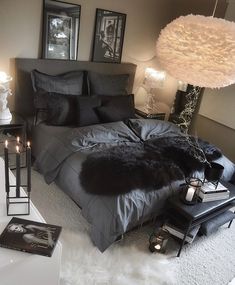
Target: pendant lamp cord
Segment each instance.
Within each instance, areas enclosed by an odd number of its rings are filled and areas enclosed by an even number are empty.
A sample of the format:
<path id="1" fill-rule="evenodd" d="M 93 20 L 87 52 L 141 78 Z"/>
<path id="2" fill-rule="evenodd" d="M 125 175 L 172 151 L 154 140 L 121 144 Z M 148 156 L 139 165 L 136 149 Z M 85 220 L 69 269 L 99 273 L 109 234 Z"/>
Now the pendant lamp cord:
<path id="1" fill-rule="evenodd" d="M 212 17 L 214 17 L 218 3 L 218 0 L 216 0 L 215 3 L 214 9 L 213 12 Z"/>

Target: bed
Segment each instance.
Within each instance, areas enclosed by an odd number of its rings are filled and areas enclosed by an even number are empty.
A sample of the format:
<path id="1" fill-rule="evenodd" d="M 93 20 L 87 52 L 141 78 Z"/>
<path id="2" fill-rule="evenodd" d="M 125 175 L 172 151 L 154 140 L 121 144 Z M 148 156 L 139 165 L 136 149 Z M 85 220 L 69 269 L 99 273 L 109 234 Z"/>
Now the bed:
<path id="1" fill-rule="evenodd" d="M 180 132 L 177 126 L 163 121 L 128 118 L 119 121 L 116 116 L 114 122 L 110 121 L 82 126 L 66 125 L 52 126 L 44 122 L 33 124 L 31 118 L 35 113 L 33 99 L 33 89 L 30 76 L 31 71 L 35 69 L 50 74 L 59 74 L 70 71 L 83 70 L 90 72 L 101 72 L 107 75 L 114 75 L 129 74 L 129 79 L 126 92 L 131 94 L 136 66 L 128 63 L 118 64 L 105 64 L 86 62 L 72 62 L 52 60 L 22 59 L 15 59 L 13 63 L 15 75 L 16 112 L 26 116 L 32 136 L 33 154 L 36 159 L 35 168 L 44 175 L 46 182 L 51 184 L 52 180 L 81 207 L 83 215 L 91 225 L 91 238 L 93 242 L 102 252 L 106 249 L 121 235 L 135 227 L 157 216 L 163 211 L 167 198 L 178 190 L 183 181 L 183 175 L 189 170 L 199 177 L 202 173 L 197 160 L 189 152 L 188 144 L 184 144 L 186 138 Z M 225 166 L 223 179 L 229 181 L 234 173 L 234 165 L 229 159 L 222 155 L 218 155 L 216 147 L 201 144 L 211 161 L 216 161 Z M 178 154 L 186 158 L 179 164 L 179 155 L 174 157 L 174 162 L 169 159 L 175 155 L 175 145 L 180 143 L 183 147 Z M 191 158 L 195 163 L 193 170 L 187 163 Z M 108 115 L 102 104 L 100 111 L 102 115 Z M 165 153 L 164 158 L 161 153 Z M 158 172 L 153 170 L 158 168 Z"/>

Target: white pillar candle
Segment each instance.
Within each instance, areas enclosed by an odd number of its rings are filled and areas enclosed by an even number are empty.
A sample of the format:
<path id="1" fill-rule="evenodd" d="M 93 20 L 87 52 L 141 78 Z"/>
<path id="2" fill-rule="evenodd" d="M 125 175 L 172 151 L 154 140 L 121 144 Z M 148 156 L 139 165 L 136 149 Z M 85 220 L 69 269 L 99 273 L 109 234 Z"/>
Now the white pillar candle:
<path id="1" fill-rule="evenodd" d="M 191 187 L 189 187 L 187 191 L 186 198 L 185 196 L 186 201 L 191 202 L 193 198 L 195 191 L 195 189 Z"/>

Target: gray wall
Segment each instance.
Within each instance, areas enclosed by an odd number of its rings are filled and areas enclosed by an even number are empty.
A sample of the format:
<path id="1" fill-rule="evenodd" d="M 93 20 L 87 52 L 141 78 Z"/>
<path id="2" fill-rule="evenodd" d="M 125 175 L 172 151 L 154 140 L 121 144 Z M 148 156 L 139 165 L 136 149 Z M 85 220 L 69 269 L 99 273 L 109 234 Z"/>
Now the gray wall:
<path id="1" fill-rule="evenodd" d="M 192 129 L 191 133 L 208 141 L 209 141 L 219 147 L 223 152 L 226 155 L 235 163 L 235 132 L 233 129 L 223 125 L 213 120 L 198 114 L 195 119 L 195 123 Z"/>
<path id="2" fill-rule="evenodd" d="M 78 60 L 90 60 L 91 54 L 96 8 L 101 8 L 128 14 L 127 17 L 122 60 L 124 62 L 131 62 L 138 65 L 134 90 L 135 90 L 143 79 L 144 69 L 153 63 L 155 55 L 155 46 L 157 37 L 161 29 L 170 21 L 169 10 L 169 0 L 118 0 L 114 1 L 108 0 L 69 0 L 68 2 L 79 4 L 81 5 L 81 16 L 78 55 Z M 40 58 L 41 54 L 42 11 L 43 0 L 0 0 L 0 37 L 1 41 L 0 50 L 0 70 L 9 72 L 9 59 L 14 57 L 35 58 Z M 11 109 L 14 109 L 14 95 L 11 99 Z"/>
<path id="3" fill-rule="evenodd" d="M 199 112 L 200 114 L 231 128 L 235 130 L 235 84 L 226 87 L 218 90 L 205 89 L 203 100 Z M 235 21 L 235 1 L 230 0 L 225 17 L 225 19 L 232 20 L 230 21 Z M 234 143 L 235 145 L 235 140 Z"/>
<path id="4" fill-rule="evenodd" d="M 195 127 L 201 137 L 213 142 L 217 145 L 226 153 L 229 158 L 235 162 L 235 84 L 226 87 L 218 90 L 206 89 L 205 90 L 199 113 L 198 121 L 196 123 Z M 225 16 L 225 19 L 235 21 L 235 0 L 230 0 Z"/>
<path id="5" fill-rule="evenodd" d="M 195 14 L 199 14 L 207 16 L 211 16 L 213 12 L 215 3 L 215 0 L 170 0 L 171 5 L 170 14 L 171 12 L 171 17 L 176 18 L 182 15 Z M 227 0 L 219 0 L 218 3 L 216 11 L 215 16 L 223 18 L 224 17 L 227 5 Z"/>

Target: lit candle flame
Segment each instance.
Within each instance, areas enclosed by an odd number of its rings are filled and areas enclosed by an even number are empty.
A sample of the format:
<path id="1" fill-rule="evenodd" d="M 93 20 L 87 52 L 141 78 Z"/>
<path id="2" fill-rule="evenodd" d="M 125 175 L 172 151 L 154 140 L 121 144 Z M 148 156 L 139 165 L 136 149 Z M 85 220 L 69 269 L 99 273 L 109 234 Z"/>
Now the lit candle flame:
<path id="1" fill-rule="evenodd" d="M 20 141 L 20 137 L 18 135 L 17 139 L 17 143 L 21 142 Z"/>
<path id="2" fill-rule="evenodd" d="M 30 147 L 30 142 L 28 141 L 27 143 L 27 147 Z"/>
<path id="3" fill-rule="evenodd" d="M 161 249 L 161 245 L 158 244 L 154 246 L 156 250 L 160 250 Z"/>
<path id="4" fill-rule="evenodd" d="M 6 139 L 5 144 L 6 149 L 8 146 L 8 141 Z"/>
<path id="5" fill-rule="evenodd" d="M 16 146 L 16 152 L 19 153 L 19 146 Z"/>

